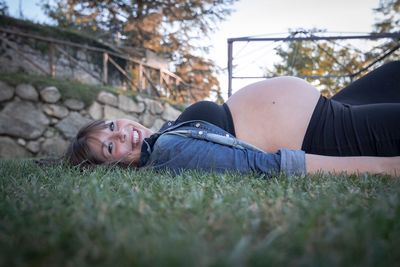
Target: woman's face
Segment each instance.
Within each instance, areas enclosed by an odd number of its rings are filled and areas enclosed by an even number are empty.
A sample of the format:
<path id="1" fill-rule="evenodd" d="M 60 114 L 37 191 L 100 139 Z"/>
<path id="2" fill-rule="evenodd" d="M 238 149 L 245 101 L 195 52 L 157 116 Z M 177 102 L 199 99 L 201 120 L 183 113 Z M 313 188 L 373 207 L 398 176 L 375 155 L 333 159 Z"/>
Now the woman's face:
<path id="1" fill-rule="evenodd" d="M 107 128 L 97 131 L 90 135 L 88 143 L 90 149 L 95 156 L 106 163 L 109 162 L 117 162 L 129 165 L 137 166 L 139 163 L 142 143 L 144 139 L 154 133 L 149 129 L 134 121 L 126 119 L 114 119 L 106 122 L 108 126 Z"/>

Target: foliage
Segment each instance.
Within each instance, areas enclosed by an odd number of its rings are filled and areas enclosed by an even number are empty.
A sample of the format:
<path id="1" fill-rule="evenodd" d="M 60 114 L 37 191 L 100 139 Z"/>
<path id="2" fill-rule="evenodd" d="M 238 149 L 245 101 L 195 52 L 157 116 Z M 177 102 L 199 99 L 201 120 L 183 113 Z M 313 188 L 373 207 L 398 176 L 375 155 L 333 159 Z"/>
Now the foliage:
<path id="1" fill-rule="evenodd" d="M 0 168 L 0 266 L 270 266 L 397 266 L 400 259 L 398 252 L 400 241 L 400 179 L 378 176 L 319 175 L 302 177 L 277 176 L 268 180 L 256 175 L 220 174 L 189 172 L 176 176 L 166 173 L 155 173 L 149 170 L 108 169 L 104 168 L 82 171 L 62 165 L 41 169 L 29 161 L 9 161 L 1 160 Z"/>
<path id="2" fill-rule="evenodd" d="M 0 15 L 8 15 L 8 7 L 4 0 L 0 0 Z"/>
<path id="3" fill-rule="evenodd" d="M 400 0 L 380 0 L 379 5 L 374 11 L 378 16 L 377 22 L 374 25 L 374 31 L 379 33 L 390 32 L 396 32 L 400 31 Z"/>
<path id="4" fill-rule="evenodd" d="M 373 26 L 376 33 L 391 32 L 400 32 L 400 0 L 380 0 L 379 5 L 374 11 L 377 16 L 376 22 Z M 389 52 L 393 50 L 394 52 L 389 56 L 384 59 L 384 61 L 398 60 L 400 56 L 400 51 L 399 47 L 400 38 L 391 42 L 386 43 L 377 47 L 371 51 L 370 57 L 375 58 Z"/>
<path id="5" fill-rule="evenodd" d="M 167 56 L 171 60 L 175 62 L 177 72 L 193 89 L 194 99 L 201 99 L 208 95 L 211 90 L 219 90 L 219 83 L 215 76 L 216 67 L 212 61 L 203 58 L 202 54 L 209 50 L 202 42 L 216 27 L 219 22 L 232 12 L 231 5 L 237 0 L 209 0 L 203 1 L 183 0 L 165 1 L 143 0 L 138 1 L 128 0 L 118 0 L 114 1 L 104 0 L 66 0 L 58 1 L 52 5 L 47 0 L 43 0 L 43 6 L 47 14 L 61 26 L 66 27 L 72 27 L 93 34 L 99 38 L 104 38 L 108 41 L 114 41 L 120 45 L 137 48 L 145 48 Z"/>
<path id="6" fill-rule="evenodd" d="M 191 92 L 192 102 L 200 101 L 209 96 L 210 91 L 216 91 L 219 95 L 220 90 L 213 85 L 219 85 L 219 83 L 215 74 L 219 71 L 213 66 L 213 62 L 205 59 L 201 57 L 188 54 L 186 54 L 183 61 L 176 65 L 176 74 L 181 77 L 183 77 L 184 81 L 188 83 L 190 87 L 189 89 Z"/>
<path id="7" fill-rule="evenodd" d="M 281 57 L 282 61 L 274 64 L 273 70 L 267 71 L 267 75 L 290 75 L 304 78 L 319 88 L 323 94 L 331 96 L 349 83 L 351 79 L 339 78 L 339 76 L 350 75 L 362 68 L 365 62 L 365 57 L 361 54 L 352 52 L 348 46 L 338 46 L 331 42 L 327 41 L 314 41 L 304 40 L 302 41 L 296 41 L 288 42 L 281 46 L 275 49 L 277 54 Z M 317 29 L 313 29 L 309 31 L 301 30 L 291 30 L 290 37 L 313 37 L 317 33 L 322 31 Z M 317 82 L 315 78 L 316 77 L 320 79 Z M 324 78 L 319 77 L 324 76 Z"/>

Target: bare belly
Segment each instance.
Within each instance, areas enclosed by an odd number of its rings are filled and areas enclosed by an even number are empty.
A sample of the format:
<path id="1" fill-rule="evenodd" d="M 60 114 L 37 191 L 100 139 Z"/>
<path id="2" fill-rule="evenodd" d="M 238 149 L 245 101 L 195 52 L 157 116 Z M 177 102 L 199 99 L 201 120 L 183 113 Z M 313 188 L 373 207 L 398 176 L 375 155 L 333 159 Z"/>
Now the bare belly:
<path id="1" fill-rule="evenodd" d="M 302 143 L 313 112 L 320 96 L 319 91 L 313 86 L 301 79 L 292 77 L 278 77 L 252 84 L 243 88 L 230 97 L 227 102 L 232 114 L 236 135 L 240 139 L 250 143 L 268 152 L 274 152 L 281 148 L 296 149 L 301 149 Z"/>

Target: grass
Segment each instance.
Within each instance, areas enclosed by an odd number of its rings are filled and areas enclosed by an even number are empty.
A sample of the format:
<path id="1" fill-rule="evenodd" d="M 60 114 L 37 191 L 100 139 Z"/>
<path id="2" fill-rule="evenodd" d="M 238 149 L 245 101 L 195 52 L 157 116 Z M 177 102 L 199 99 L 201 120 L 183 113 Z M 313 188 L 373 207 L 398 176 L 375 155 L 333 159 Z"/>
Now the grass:
<path id="1" fill-rule="evenodd" d="M 82 171 L 64 166 L 41 169 L 28 160 L 1 160 L 0 165 L 0 266 L 223 266 L 398 266 L 400 241 L 400 179 L 381 176 L 316 175 L 304 177 L 277 177 L 268 180 L 255 175 L 219 174 L 188 172 L 175 177 L 168 173 L 100 168 L 93 171 Z"/>

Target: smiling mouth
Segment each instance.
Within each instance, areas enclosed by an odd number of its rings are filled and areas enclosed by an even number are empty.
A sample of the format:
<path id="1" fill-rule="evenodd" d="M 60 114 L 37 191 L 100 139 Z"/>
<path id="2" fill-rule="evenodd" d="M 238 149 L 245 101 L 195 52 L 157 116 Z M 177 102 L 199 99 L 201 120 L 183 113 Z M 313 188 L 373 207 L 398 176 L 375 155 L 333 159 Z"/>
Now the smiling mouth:
<path id="1" fill-rule="evenodd" d="M 135 130 L 134 128 L 132 136 L 132 140 L 133 148 L 137 146 L 140 142 L 141 138 L 141 134 L 140 134 L 139 130 Z"/>

